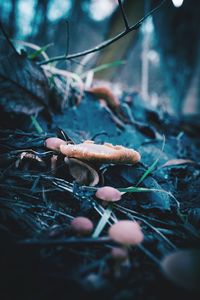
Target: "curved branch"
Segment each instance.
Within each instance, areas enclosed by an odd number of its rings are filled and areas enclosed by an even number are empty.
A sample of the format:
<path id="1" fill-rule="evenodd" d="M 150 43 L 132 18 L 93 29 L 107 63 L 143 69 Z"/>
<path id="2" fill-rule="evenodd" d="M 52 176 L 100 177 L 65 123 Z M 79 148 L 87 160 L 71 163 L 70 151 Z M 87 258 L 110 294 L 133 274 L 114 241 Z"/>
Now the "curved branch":
<path id="1" fill-rule="evenodd" d="M 163 0 L 163 1 L 148 13 L 135 24 L 134 25 L 127 28 L 123 31 L 114 37 L 105 41 L 94 47 L 81 52 L 76 53 L 67 55 L 68 56 L 65 55 L 54 57 L 48 60 L 42 61 L 37 64 L 42 65 L 57 61 L 66 60 L 75 58 L 79 57 L 92 53 L 99 51 L 108 46 L 112 44 L 130 32 L 139 28 L 144 20 L 156 11 L 163 5 L 166 0 Z"/>

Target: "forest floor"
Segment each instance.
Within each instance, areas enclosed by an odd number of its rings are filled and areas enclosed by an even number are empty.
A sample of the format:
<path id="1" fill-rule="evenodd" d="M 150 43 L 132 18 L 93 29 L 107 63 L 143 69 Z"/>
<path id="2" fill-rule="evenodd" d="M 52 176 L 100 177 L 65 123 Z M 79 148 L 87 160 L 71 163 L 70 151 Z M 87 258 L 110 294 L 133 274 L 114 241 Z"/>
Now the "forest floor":
<path id="1" fill-rule="evenodd" d="M 49 104 L 44 96 L 49 92 L 45 82 L 39 86 L 36 78 L 43 81 L 43 76 L 34 62 L 29 63 L 26 57 L 10 57 L 7 61 L 1 62 L 0 76 L 4 78 L 1 89 L 0 138 L 1 149 L 0 160 L 1 179 L 0 212 L 1 259 L 0 266 L 2 275 L 0 293 L 2 299 L 9 299 L 14 292 L 16 298 L 37 299 L 81 299 L 85 297 L 92 299 L 142 299 L 198 299 L 198 291 L 178 285 L 167 279 L 161 267 L 163 258 L 181 249 L 199 249 L 200 234 L 199 230 L 200 226 L 200 142 L 199 137 L 200 123 L 198 118 L 175 117 L 159 109 L 155 109 L 141 99 L 140 94 L 123 92 L 120 101 L 129 121 L 120 120 L 115 113 L 89 93 L 84 93 L 78 106 L 68 101 L 59 111 L 51 99 L 52 112 L 49 116 Z M 55 151 L 51 151 L 45 147 L 45 139 L 56 136 L 76 144 L 92 139 L 96 144 L 109 143 L 135 149 L 141 154 L 141 161 L 134 165 L 124 164 L 112 164 L 92 165 L 98 172 L 100 180 L 93 188 L 86 185 L 77 184 L 71 174 L 69 169 L 64 162 L 64 155 Z M 117 269 L 111 255 L 111 251 L 115 244 L 107 238 L 109 227 L 115 222 L 126 219 L 138 221 L 144 234 L 144 240 L 141 246 L 130 247 L 128 261 Z M 110 186 L 118 188 L 138 187 L 137 191 L 133 189 L 124 193 L 121 200 L 112 206 L 111 214 L 107 216 L 108 210 L 95 198 L 95 191 L 102 186 Z M 97 237 L 76 237 L 71 230 L 70 223 L 75 216 L 84 216 L 90 218 L 96 228 L 100 220 L 105 223 Z M 44 99 L 43 108 L 36 118 L 32 116 L 40 110 L 38 99 Z M 27 79 L 27 69 L 31 75 Z M 52 163 L 56 156 L 56 166 Z M 6 84 L 10 91 L 5 89 Z"/>

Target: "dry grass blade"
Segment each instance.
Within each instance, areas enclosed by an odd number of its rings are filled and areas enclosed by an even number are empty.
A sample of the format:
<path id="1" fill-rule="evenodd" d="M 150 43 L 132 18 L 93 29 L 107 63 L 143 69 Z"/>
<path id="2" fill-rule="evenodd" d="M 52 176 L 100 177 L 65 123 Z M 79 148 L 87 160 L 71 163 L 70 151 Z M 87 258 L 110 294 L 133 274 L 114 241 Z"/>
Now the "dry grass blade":
<path id="1" fill-rule="evenodd" d="M 99 236 L 106 225 L 111 215 L 112 211 L 112 205 L 109 205 L 105 210 L 99 222 L 96 227 L 94 232 L 92 236 L 94 237 L 92 238 L 95 238 L 99 237 Z"/>

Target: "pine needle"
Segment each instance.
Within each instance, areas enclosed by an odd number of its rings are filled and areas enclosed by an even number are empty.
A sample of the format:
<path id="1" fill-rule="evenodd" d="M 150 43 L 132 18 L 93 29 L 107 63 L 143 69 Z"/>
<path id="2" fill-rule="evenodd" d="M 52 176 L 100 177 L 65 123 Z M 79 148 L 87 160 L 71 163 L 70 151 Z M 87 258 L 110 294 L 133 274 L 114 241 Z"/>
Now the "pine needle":
<path id="1" fill-rule="evenodd" d="M 100 237 L 99 236 L 106 225 L 111 215 L 112 211 L 112 205 L 109 205 L 105 210 L 98 223 L 92 236 L 94 238 Z"/>
<path id="2" fill-rule="evenodd" d="M 36 130 L 39 134 L 43 133 L 43 129 L 42 128 L 34 116 L 30 116 L 32 123 Z"/>

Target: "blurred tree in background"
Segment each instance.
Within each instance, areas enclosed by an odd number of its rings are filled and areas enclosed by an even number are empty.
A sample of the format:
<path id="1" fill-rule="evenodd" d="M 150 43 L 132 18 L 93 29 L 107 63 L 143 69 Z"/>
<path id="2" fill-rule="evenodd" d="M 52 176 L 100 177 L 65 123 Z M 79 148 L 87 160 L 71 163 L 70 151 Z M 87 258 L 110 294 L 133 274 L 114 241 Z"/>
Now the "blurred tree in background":
<path id="1" fill-rule="evenodd" d="M 184 0 L 180 7 L 175 7 L 172 0 L 166 0 L 165 4 L 152 16 L 148 18 L 137 32 L 132 32 L 117 42 L 95 55 L 85 66 L 85 70 L 95 66 L 119 60 L 126 60 L 126 64 L 117 68 L 109 68 L 95 74 L 95 78 L 114 81 L 119 81 L 134 90 L 140 91 L 146 100 L 157 104 L 166 102 L 173 108 L 176 113 L 192 113 L 199 112 L 200 66 L 200 28 L 199 24 L 200 2 L 193 0 Z M 42 46 L 51 43 L 55 44 L 46 51 L 50 57 L 63 54 L 81 51 L 94 46 L 104 40 L 112 37 L 123 30 L 123 21 L 118 8 L 118 1 L 111 0 L 8 0 L 0 0 L 0 18 L 9 36 L 14 39 L 21 39 Z M 158 4 L 159 0 L 123 0 L 124 8 L 131 25 L 138 21 L 148 10 Z M 72 71 L 76 69 L 78 63 L 82 62 L 81 58 L 65 63 L 59 63 L 59 66 L 66 67 Z"/>

